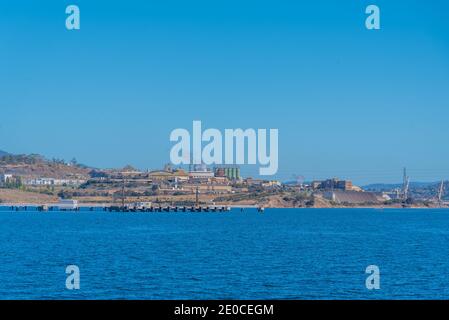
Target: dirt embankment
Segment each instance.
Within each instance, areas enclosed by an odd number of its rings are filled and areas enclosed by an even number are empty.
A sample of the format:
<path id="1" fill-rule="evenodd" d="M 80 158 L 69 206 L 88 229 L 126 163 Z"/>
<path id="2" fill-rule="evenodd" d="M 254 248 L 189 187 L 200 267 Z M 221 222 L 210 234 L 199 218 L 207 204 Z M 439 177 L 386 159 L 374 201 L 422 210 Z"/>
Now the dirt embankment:
<path id="1" fill-rule="evenodd" d="M 40 163 L 36 164 L 4 164 L 0 166 L 0 173 L 9 173 L 18 176 L 32 178 L 42 177 L 60 179 L 76 178 L 81 179 L 88 179 L 89 175 L 89 169 L 80 168 L 78 167 L 61 164 L 45 163 Z"/>
<path id="2" fill-rule="evenodd" d="M 58 202 L 58 197 L 44 194 L 23 191 L 15 189 L 0 189 L 0 203 L 20 203 L 41 204 L 54 203 Z"/>

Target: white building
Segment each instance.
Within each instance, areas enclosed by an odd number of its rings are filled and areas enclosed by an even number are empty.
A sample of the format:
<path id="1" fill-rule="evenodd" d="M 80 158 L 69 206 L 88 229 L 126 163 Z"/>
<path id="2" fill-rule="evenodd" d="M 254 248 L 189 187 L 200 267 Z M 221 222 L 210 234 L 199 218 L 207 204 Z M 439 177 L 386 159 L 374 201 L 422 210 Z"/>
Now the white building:
<path id="1" fill-rule="evenodd" d="M 214 173 L 211 171 L 193 171 L 189 172 L 189 177 L 193 179 L 209 179 L 214 177 Z"/>
<path id="2" fill-rule="evenodd" d="M 25 181 L 25 185 L 42 186 L 48 185 L 59 186 L 65 185 L 70 186 L 78 186 L 85 182 L 85 180 L 75 179 L 64 179 L 44 178 L 36 178 L 34 179 L 30 179 Z"/>
<path id="3" fill-rule="evenodd" d="M 2 183 L 6 183 L 11 180 L 13 179 L 13 175 L 11 174 L 3 174 L 1 175 L 0 176 L 0 180 Z"/>
<path id="4" fill-rule="evenodd" d="M 73 210 L 78 208 L 78 202 L 77 200 L 65 199 L 60 199 L 57 205 L 57 207 L 61 210 Z"/>

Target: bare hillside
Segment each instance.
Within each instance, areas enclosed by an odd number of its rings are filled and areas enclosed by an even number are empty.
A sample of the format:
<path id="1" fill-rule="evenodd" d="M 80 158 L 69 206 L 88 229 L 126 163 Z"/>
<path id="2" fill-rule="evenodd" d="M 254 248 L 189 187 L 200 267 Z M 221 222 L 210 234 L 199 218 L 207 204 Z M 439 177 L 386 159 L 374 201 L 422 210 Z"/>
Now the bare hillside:
<path id="1" fill-rule="evenodd" d="M 65 163 L 64 161 L 55 159 L 51 160 L 45 159 L 44 157 L 37 155 L 5 155 L 0 158 L 0 174 L 7 173 L 25 177 L 46 177 L 63 179 L 66 178 L 87 178 L 91 169 L 84 166 L 81 166 L 75 163 Z"/>

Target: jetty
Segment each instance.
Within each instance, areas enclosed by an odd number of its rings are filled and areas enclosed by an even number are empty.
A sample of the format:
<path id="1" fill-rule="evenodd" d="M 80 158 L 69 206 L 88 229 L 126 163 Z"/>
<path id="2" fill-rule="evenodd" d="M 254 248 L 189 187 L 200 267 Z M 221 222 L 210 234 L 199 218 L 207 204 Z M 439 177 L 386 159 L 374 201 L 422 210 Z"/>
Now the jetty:
<path id="1" fill-rule="evenodd" d="M 178 212 L 181 213 L 212 212 L 229 212 L 232 208 L 229 206 L 220 205 L 198 206 L 156 206 L 152 205 L 148 206 L 139 206 L 131 205 L 119 206 L 100 204 L 91 205 L 61 206 L 58 204 L 0 204 L 0 210 L 5 211 L 25 212 L 27 211 L 50 212 L 69 211 L 67 212 L 94 211 L 112 212 L 139 213 L 174 213 Z"/>

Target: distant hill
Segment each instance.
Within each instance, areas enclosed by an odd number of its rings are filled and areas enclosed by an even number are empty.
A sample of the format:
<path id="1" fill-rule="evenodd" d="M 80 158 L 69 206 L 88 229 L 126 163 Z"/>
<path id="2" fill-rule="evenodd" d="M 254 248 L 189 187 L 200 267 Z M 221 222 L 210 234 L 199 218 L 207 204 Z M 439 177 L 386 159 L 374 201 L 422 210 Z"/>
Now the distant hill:
<path id="1" fill-rule="evenodd" d="M 387 191 L 402 187 L 402 184 L 391 184 L 381 183 L 377 183 L 375 184 L 371 184 L 363 186 L 361 187 L 365 190 L 374 191 Z"/>
<path id="2" fill-rule="evenodd" d="M 40 155 L 35 154 L 27 155 L 15 155 L 7 154 L 0 157 L 0 173 L 10 173 L 24 177 L 30 177 L 63 178 L 87 178 L 91 169 L 86 166 L 75 163 L 67 163 L 63 160 L 59 159 L 54 159 L 50 160 Z"/>
<path id="3" fill-rule="evenodd" d="M 400 183 L 394 184 L 376 183 L 378 184 L 371 184 L 363 186 L 361 187 L 365 190 L 374 191 L 389 191 L 397 188 L 401 189 L 402 188 L 402 184 Z M 426 188 L 434 186 L 438 184 L 438 182 L 410 182 L 410 189 L 417 189 Z"/>
<path id="4" fill-rule="evenodd" d="M 4 151 L 0 150 L 0 157 L 5 156 L 10 154 Z"/>
<path id="5" fill-rule="evenodd" d="M 409 196 L 416 199 L 434 199 L 438 194 L 441 182 L 411 182 L 409 188 Z M 364 190 L 371 191 L 379 192 L 386 191 L 391 191 L 395 189 L 402 190 L 402 184 L 384 184 L 380 183 L 378 184 L 374 184 L 368 185 L 363 187 Z M 449 183 L 447 180 L 444 184 L 442 198 L 446 200 L 449 196 Z"/>

